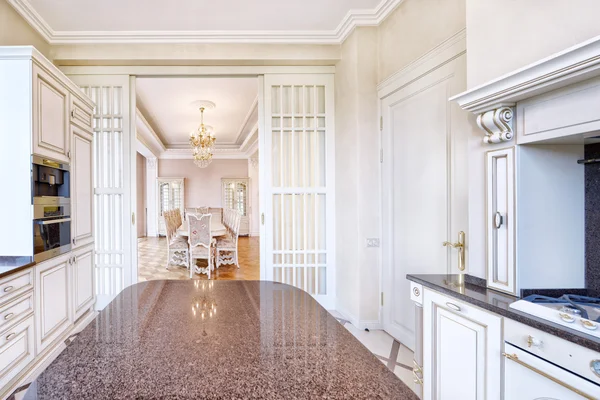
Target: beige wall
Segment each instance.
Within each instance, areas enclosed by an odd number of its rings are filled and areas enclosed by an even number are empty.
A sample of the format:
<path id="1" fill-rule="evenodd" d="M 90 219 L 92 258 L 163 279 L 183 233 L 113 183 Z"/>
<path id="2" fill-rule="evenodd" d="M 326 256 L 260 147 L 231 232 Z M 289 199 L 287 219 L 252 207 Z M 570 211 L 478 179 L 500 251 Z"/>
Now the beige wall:
<path id="1" fill-rule="evenodd" d="M 50 49 L 51 47 L 23 18 L 4 0 L 0 0 L 0 46 L 15 45 L 32 45 L 48 58 L 51 59 Z"/>
<path id="2" fill-rule="evenodd" d="M 160 159 L 158 169 L 158 177 L 181 177 L 185 178 L 185 207 L 192 207 L 208 206 L 217 207 L 222 207 L 221 190 L 221 178 L 243 178 L 248 177 L 248 162 L 246 159 L 232 160 L 227 160 L 215 159 L 207 168 L 200 168 L 196 166 L 192 160 L 182 160 Z"/>
<path id="3" fill-rule="evenodd" d="M 466 24 L 465 11 L 465 0 L 406 0 L 382 22 L 378 30 L 379 66 L 379 81 L 383 80 L 409 64 L 435 47 L 448 38 L 465 28 Z M 471 0 L 486 2 L 495 4 L 495 2 L 484 0 Z"/>
<path id="4" fill-rule="evenodd" d="M 600 24 L 597 19 L 600 14 L 600 0 L 499 0 L 493 1 L 467 0 L 467 55 L 468 87 L 472 88 L 493 79 L 570 47 L 600 34 Z"/>
<path id="5" fill-rule="evenodd" d="M 340 51 L 340 45 L 268 44 L 99 44 L 92 45 L 83 44 L 79 45 L 53 45 L 53 55 L 57 64 L 62 65 L 213 65 L 332 65 L 339 59 Z"/>
<path id="6" fill-rule="evenodd" d="M 146 222 L 147 218 L 146 211 L 146 158 L 139 153 L 136 153 L 136 193 L 137 209 L 136 213 L 137 217 L 137 236 L 142 237 L 146 236 Z"/>

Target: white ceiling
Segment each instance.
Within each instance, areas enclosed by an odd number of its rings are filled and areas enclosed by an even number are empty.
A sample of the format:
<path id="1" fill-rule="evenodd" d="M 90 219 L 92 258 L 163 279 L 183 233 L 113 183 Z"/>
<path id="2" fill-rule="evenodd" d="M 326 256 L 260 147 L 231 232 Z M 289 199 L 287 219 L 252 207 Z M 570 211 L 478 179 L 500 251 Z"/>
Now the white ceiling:
<path id="1" fill-rule="evenodd" d="M 299 43 L 341 43 L 356 26 L 376 26 L 404 0 L 169 0 L 106 0 L 100 1 L 78 0 L 7 0 L 50 44 L 79 43 Z"/>
<path id="2" fill-rule="evenodd" d="M 256 101 L 258 93 L 258 78 L 185 78 L 137 78 L 136 85 L 138 108 L 167 148 L 181 147 L 188 148 L 189 133 L 200 125 L 200 111 L 190 103 L 199 100 L 208 100 L 217 104 L 215 109 L 204 111 L 204 124 L 213 126 L 217 142 L 217 147 L 240 146 L 257 122 Z"/>
<path id="3" fill-rule="evenodd" d="M 373 9 L 381 0 L 212 0 L 105 0 L 101 1 L 69 0 L 29 0 L 32 6 L 53 29 L 59 31 L 219 31 L 230 30 L 234 31 L 255 30 L 261 31 L 278 30 L 286 31 L 301 30 L 331 30 L 336 28 L 351 9 Z"/>

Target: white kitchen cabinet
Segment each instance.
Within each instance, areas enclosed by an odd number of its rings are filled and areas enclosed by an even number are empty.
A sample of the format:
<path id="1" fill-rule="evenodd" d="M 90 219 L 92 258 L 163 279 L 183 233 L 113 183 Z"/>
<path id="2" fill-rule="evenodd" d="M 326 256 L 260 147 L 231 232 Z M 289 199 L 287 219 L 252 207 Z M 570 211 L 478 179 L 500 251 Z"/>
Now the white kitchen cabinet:
<path id="1" fill-rule="evenodd" d="M 487 281 L 489 287 L 514 294 L 517 289 L 515 263 L 515 233 L 516 229 L 515 200 L 515 178 L 514 147 L 487 152 L 486 164 L 487 180 L 487 210 L 486 214 L 487 226 Z"/>
<path id="2" fill-rule="evenodd" d="M 34 332 L 34 317 L 32 315 L 15 325 L 7 327 L 0 332 L 0 389 L 6 385 L 24 369 L 35 357 Z"/>
<path id="3" fill-rule="evenodd" d="M 69 112 L 70 102 L 68 89 L 55 77 L 42 67 L 33 63 L 33 80 L 32 84 L 33 92 L 33 126 L 32 149 L 34 154 L 69 163 L 70 140 L 69 123 Z"/>
<path id="4" fill-rule="evenodd" d="M 72 176 L 71 191 L 72 217 L 72 242 L 73 248 L 77 248 L 93 242 L 93 142 L 92 135 L 79 127 L 75 125 L 71 125 L 72 139 L 72 155 L 71 172 Z"/>
<path id="5" fill-rule="evenodd" d="M 501 318 L 476 307 L 427 289 L 423 295 L 423 388 L 425 400 L 501 400 L 502 325 Z"/>
<path id="6" fill-rule="evenodd" d="M 40 353 L 49 346 L 56 340 L 61 339 L 67 331 L 71 328 L 73 319 L 72 316 L 71 293 L 70 270 L 71 252 L 36 265 L 35 270 L 36 277 L 35 281 L 36 303 L 35 316 L 36 314 L 36 340 L 37 352 Z"/>
<path id="7" fill-rule="evenodd" d="M 235 179 L 227 178 L 222 180 L 222 202 L 224 209 L 236 209 L 241 215 L 239 235 L 245 236 L 249 235 L 248 199 L 249 187 L 249 178 L 237 178 Z"/>
<path id="8" fill-rule="evenodd" d="M 93 246 L 91 245 L 73 252 L 72 262 L 71 264 L 73 284 L 73 307 L 74 321 L 78 320 L 82 315 L 86 314 L 93 305 L 95 300 L 94 289 L 94 257 Z"/>

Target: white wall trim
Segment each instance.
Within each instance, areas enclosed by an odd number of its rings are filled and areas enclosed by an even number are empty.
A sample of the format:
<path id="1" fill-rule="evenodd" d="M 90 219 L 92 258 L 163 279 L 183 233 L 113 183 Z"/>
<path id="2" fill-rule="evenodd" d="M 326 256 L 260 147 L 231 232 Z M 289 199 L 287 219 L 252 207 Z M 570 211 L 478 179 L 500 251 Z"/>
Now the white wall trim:
<path id="1" fill-rule="evenodd" d="M 51 44 L 85 44 L 112 43 L 124 44 L 141 43 L 287 43 L 310 44 L 341 44 L 356 26 L 377 26 L 394 10 L 401 4 L 404 0 L 383 0 L 373 9 L 361 9 L 349 10 L 338 26 L 334 30 L 306 31 L 164 31 L 56 31 L 45 21 L 28 0 L 7 0 L 23 18 Z"/>
<path id="2" fill-rule="evenodd" d="M 242 137 L 243 133 L 247 126 L 251 122 L 250 120 L 253 114 L 253 113 L 257 112 L 258 106 L 258 94 L 253 102 L 244 119 L 239 129 L 238 133 L 234 142 L 232 143 L 236 144 L 241 142 L 244 143 L 253 132 L 253 129 L 249 130 L 246 137 Z M 255 126 L 259 123 L 256 121 Z"/>
<path id="3" fill-rule="evenodd" d="M 153 149 L 152 153 L 156 155 L 157 154 L 156 150 L 165 151 L 166 147 L 164 143 L 151 126 L 141 111 L 136 107 L 136 134 L 137 138 L 141 141 L 148 147 L 152 150 Z"/>
<path id="4" fill-rule="evenodd" d="M 399 90 L 423 76 L 444 65 L 448 62 L 460 56 L 466 52 L 466 29 L 463 29 L 444 41 L 430 51 L 379 83 L 377 87 L 379 98 L 381 100 Z"/>
<path id="5" fill-rule="evenodd" d="M 595 77 L 600 76 L 600 35 L 591 39 L 524 67 L 450 98 L 451 101 L 456 101 L 464 109 L 477 114 L 507 106 L 513 106 L 516 102 Z"/>
<path id="6" fill-rule="evenodd" d="M 360 329 L 359 326 L 359 321 L 358 317 L 346 310 L 340 307 L 339 306 L 337 299 L 336 301 L 336 308 L 333 310 L 335 311 L 341 315 L 342 319 L 349 321 L 355 327 Z"/>
<path id="7" fill-rule="evenodd" d="M 254 76 L 268 74 L 320 74 L 335 73 L 335 66 L 272 66 L 262 65 L 260 66 L 59 66 L 60 70 L 67 75 L 134 75 L 138 77 L 159 76 Z"/>

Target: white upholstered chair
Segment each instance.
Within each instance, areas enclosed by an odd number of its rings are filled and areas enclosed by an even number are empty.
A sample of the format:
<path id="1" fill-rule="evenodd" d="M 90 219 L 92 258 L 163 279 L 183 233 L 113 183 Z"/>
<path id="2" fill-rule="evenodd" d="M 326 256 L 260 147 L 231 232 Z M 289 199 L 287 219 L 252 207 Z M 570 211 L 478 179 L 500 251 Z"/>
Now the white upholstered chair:
<path id="1" fill-rule="evenodd" d="M 190 278 L 192 278 L 194 273 L 204 273 L 208 275 L 209 280 L 211 277 L 211 272 L 214 267 L 214 246 L 215 242 L 212 236 L 211 229 L 211 214 L 198 215 L 190 214 L 188 217 L 188 237 L 190 252 L 189 258 L 190 262 Z M 201 268 L 196 265 L 196 259 L 207 259 L 207 268 Z"/>
<path id="2" fill-rule="evenodd" d="M 178 208 L 177 210 L 169 210 L 163 212 L 163 216 L 166 230 L 167 246 L 167 251 L 168 251 L 166 268 L 168 269 L 171 264 L 189 267 L 189 249 L 187 241 L 184 238 L 177 236 L 177 230 L 181 224 L 181 215 Z"/>
<path id="3" fill-rule="evenodd" d="M 227 229 L 227 235 L 217 238 L 216 245 L 216 265 L 217 269 L 221 264 L 235 264 L 239 268 L 240 268 L 238 260 L 238 244 L 239 230 L 241 219 L 241 214 L 235 210 L 227 209 L 229 210 L 225 210 L 225 214 L 224 224 Z"/>

